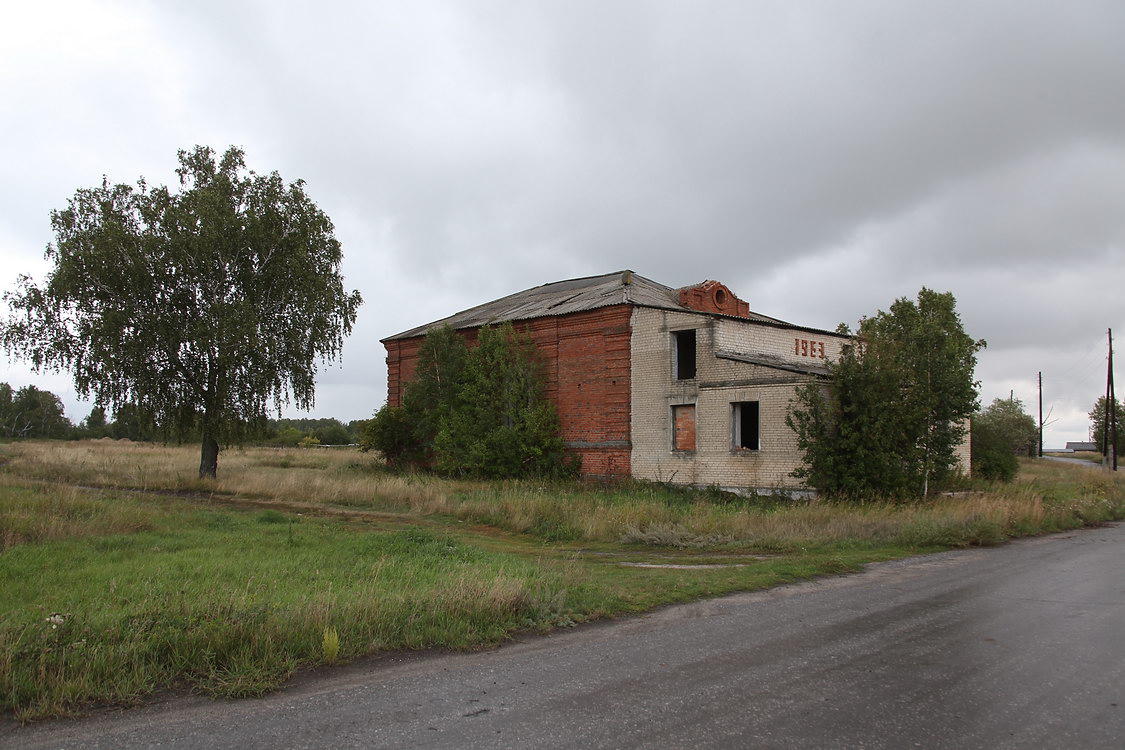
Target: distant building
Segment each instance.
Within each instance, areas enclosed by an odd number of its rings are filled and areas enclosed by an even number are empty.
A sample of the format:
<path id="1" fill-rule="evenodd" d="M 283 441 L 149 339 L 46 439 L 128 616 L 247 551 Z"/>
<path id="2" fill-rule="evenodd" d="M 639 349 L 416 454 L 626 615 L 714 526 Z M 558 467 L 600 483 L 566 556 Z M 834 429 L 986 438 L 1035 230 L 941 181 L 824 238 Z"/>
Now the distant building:
<path id="1" fill-rule="evenodd" d="M 789 474 L 803 462 L 794 433 L 784 421 L 797 386 L 827 377 L 826 361 L 837 358 L 850 338 L 824 330 L 792 324 L 750 311 L 750 305 L 721 283 L 713 280 L 675 290 L 626 270 L 606 275 L 549 283 L 499 299 L 384 339 L 388 369 L 388 404 L 400 406 L 403 386 L 413 375 L 426 330 L 447 324 L 473 343 L 481 325 L 510 321 L 530 336 L 547 360 L 547 395 L 557 406 L 563 439 L 581 458 L 584 475 L 602 477 L 631 477 L 682 484 L 715 485 L 731 489 L 802 489 L 802 485 Z M 967 440 L 960 455 L 965 467 L 969 465 Z"/>
<path id="2" fill-rule="evenodd" d="M 1080 451 L 1099 452 L 1100 448 L 1098 444 L 1094 442 L 1076 442 L 1068 441 L 1066 444 L 1066 450 L 1076 452 Z"/>

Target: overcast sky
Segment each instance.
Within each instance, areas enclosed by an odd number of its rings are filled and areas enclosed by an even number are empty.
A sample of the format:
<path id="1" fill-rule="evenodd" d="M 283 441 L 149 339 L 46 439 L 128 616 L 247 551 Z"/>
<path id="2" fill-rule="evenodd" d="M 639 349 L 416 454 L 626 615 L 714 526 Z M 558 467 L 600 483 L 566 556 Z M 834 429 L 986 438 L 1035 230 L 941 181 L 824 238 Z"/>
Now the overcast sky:
<path id="1" fill-rule="evenodd" d="M 628 269 L 672 287 L 719 279 L 764 314 L 823 329 L 854 322 L 926 287 L 955 293 L 967 332 L 988 342 L 977 367 L 984 403 L 1012 393 L 1034 407 L 1037 371 L 1043 372 L 1045 408 L 1053 412 L 1046 447 L 1087 438 L 1087 413 L 1106 385 L 1106 328 L 1125 334 L 1125 7 L 1121 0 L 819 1 L 414 0 L 353 2 L 42 0 L 8 5 L 0 32 L 0 259 L 0 289 L 11 290 L 21 271 L 43 279 L 50 211 L 101 180 L 175 184 L 176 151 L 196 144 L 243 147 L 250 168 L 306 180 L 308 193 L 334 221 L 345 252 L 345 281 L 366 299 L 340 364 L 321 369 L 314 416 L 366 418 L 386 400 L 385 353 L 378 339 L 509 293 L 551 281 Z M 34 383 L 59 393 L 75 423 L 89 413 L 64 376 L 33 375 L 21 362 L 0 361 L 12 386 Z"/>

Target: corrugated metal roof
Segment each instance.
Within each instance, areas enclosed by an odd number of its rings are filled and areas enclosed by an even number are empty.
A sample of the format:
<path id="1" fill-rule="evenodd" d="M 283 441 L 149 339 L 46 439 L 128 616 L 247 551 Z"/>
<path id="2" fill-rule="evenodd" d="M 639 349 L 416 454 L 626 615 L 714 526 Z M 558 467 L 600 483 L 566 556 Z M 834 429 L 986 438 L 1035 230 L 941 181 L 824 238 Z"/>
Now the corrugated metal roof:
<path id="1" fill-rule="evenodd" d="M 454 314 L 446 318 L 423 325 L 383 339 L 383 341 L 411 338 L 424 335 L 430 328 L 447 325 L 454 329 L 473 328 L 495 323 L 564 315 L 622 304 L 680 311 L 699 312 L 678 304 L 678 291 L 626 270 L 608 274 L 549 283 L 513 294 Z M 801 328 L 770 317 L 751 313 L 749 320 L 774 325 Z"/>

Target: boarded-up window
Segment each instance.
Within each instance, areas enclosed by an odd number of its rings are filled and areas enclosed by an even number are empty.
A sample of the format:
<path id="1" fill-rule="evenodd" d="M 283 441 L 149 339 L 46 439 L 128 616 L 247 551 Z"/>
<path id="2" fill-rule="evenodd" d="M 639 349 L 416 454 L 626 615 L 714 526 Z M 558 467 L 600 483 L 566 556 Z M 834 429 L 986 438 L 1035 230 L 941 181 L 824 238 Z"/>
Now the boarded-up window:
<path id="1" fill-rule="evenodd" d="M 760 448 L 759 436 L 760 432 L 760 407 L 758 401 L 732 402 L 732 444 L 735 449 L 756 450 Z"/>
<path id="2" fill-rule="evenodd" d="M 675 450 L 686 451 L 694 451 L 696 447 L 696 405 L 678 405 L 672 407 L 673 433 L 673 446 Z"/>
<path id="3" fill-rule="evenodd" d="M 673 331 L 674 365 L 674 374 L 676 379 L 681 380 L 692 379 L 696 377 L 696 330 Z"/>

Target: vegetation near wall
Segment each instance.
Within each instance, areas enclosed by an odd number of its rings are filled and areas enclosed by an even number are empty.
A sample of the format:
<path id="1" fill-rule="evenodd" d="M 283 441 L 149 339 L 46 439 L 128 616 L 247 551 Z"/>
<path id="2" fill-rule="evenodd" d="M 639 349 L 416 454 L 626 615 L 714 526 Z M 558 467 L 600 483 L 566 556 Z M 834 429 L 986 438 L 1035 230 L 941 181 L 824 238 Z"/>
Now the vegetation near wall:
<path id="1" fill-rule="evenodd" d="M 1018 399 L 995 399 L 990 406 L 972 419 L 971 448 L 973 473 L 984 478 L 1011 481 L 1018 471 L 1017 455 L 1032 455 L 1038 439 L 1038 430 L 1034 418 L 1025 413 L 1022 402 Z"/>
<path id="2" fill-rule="evenodd" d="M 957 312 L 953 295 L 922 288 L 916 300 L 899 299 L 887 311 L 861 321 L 854 345 L 846 349 L 838 362 L 829 363 L 829 380 L 799 389 L 786 421 L 797 434 L 805 464 L 793 474 L 825 494 L 841 497 L 923 497 L 953 476 L 957 462 L 956 449 L 965 436 L 968 419 L 979 407 L 974 371 L 977 351 L 985 344 L 966 335 Z"/>
<path id="3" fill-rule="evenodd" d="M 530 338 L 515 331 L 510 323 L 480 328 L 478 344 L 470 350 L 459 335 L 447 326 L 430 330 L 421 348 L 415 376 L 405 387 L 402 407 L 385 406 L 367 423 L 361 443 L 367 449 L 377 449 L 396 467 L 430 468 L 448 475 L 494 478 L 515 477 L 556 477 L 577 475 L 578 460 L 567 452 L 561 438 L 556 410 L 546 396 L 542 361 Z"/>

